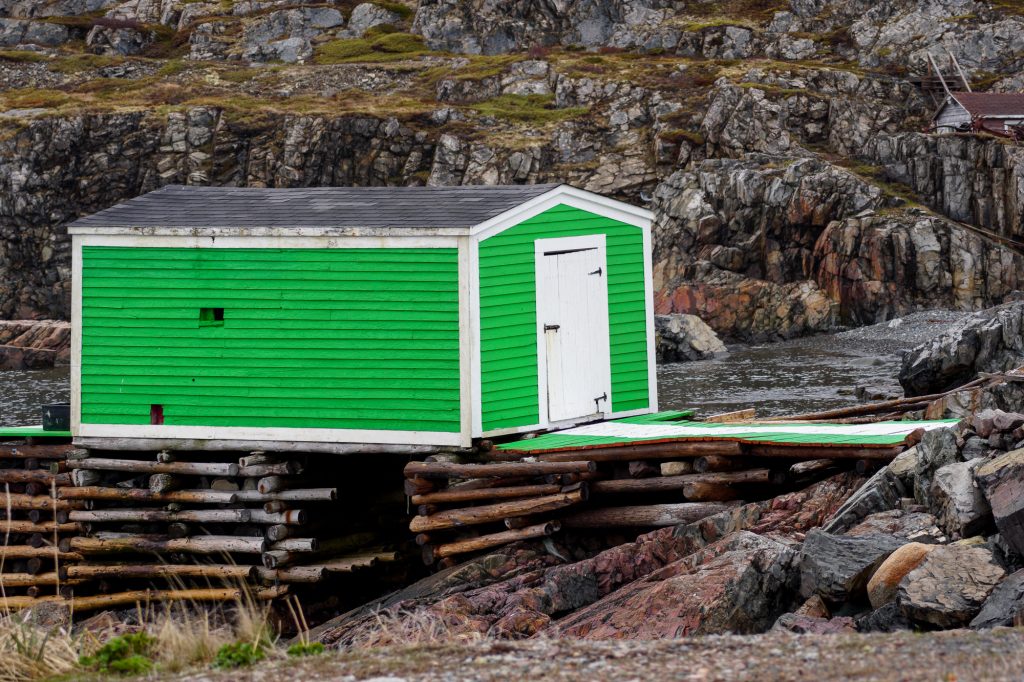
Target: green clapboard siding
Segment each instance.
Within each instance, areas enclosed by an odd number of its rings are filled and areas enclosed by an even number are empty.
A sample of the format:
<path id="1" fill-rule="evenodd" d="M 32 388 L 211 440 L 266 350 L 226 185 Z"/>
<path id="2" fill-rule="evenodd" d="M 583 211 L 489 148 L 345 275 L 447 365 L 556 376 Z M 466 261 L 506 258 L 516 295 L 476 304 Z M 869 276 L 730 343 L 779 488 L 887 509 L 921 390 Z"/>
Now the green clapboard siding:
<path id="1" fill-rule="evenodd" d="M 485 431 L 538 424 L 539 420 L 536 338 L 535 240 L 540 239 L 605 233 L 606 237 L 613 411 L 619 412 L 649 407 L 647 361 L 643 239 L 639 228 L 563 205 L 559 205 L 482 242 L 479 249 L 480 281 L 482 427 Z"/>
<path id="2" fill-rule="evenodd" d="M 150 404 L 163 404 L 165 425 L 410 430 L 454 432 L 460 431 L 458 274 L 457 249 L 224 249 L 93 247 L 83 247 L 82 324 L 82 422 L 92 424 L 150 424 Z M 201 309 L 224 308 L 224 322 L 200 316 Z"/>

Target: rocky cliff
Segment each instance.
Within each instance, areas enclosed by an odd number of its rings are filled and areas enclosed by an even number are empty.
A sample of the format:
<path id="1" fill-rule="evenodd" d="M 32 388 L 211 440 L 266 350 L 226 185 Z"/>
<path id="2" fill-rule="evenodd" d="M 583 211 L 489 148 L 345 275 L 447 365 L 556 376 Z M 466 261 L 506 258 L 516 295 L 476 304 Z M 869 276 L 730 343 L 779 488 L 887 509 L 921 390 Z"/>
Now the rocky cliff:
<path id="1" fill-rule="evenodd" d="M 647 205 L 654 209 L 658 312 L 697 314 L 725 339 L 786 338 L 842 325 L 865 324 L 935 305 L 971 310 L 1002 302 L 1018 285 L 1024 185 L 1020 148 L 980 136 L 937 137 L 920 133 L 933 105 L 913 80 L 927 71 L 927 56 L 953 52 L 977 86 L 1018 90 L 1024 51 L 1024 12 L 1010 2 L 767 0 L 526 3 L 443 0 L 397 3 L 141 0 L 0 0 L 0 317 L 68 317 L 69 255 L 66 222 L 169 182 L 266 186 L 566 182 Z"/>

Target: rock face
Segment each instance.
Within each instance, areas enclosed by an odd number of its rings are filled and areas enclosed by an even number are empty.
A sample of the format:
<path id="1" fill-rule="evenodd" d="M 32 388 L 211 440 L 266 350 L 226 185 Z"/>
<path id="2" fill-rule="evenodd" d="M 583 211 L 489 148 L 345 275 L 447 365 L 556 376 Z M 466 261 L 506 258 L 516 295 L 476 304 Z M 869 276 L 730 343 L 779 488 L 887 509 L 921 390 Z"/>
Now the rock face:
<path id="1" fill-rule="evenodd" d="M 60 45 L 68 40 L 68 30 L 63 26 L 56 24 L 4 18 L 0 18 L 0 47 L 46 46 L 50 47 Z"/>
<path id="2" fill-rule="evenodd" d="M 71 326 L 68 322 L 47 320 L 37 321 L 0 321 L 0 369 L 12 370 L 49 368 L 55 365 L 67 365 L 70 361 Z"/>
<path id="3" fill-rule="evenodd" d="M 863 597 L 869 578 L 883 561 L 905 542 L 901 539 L 881 534 L 849 536 L 833 535 L 815 528 L 807 535 L 800 553 L 800 593 L 805 598 L 816 594 L 829 603 L 837 604 Z"/>
<path id="4" fill-rule="evenodd" d="M 1003 538 L 1018 555 L 1024 556 L 1024 449 L 1019 449 L 994 458 L 975 469 L 975 475 L 990 505 L 997 526 Z"/>
<path id="5" fill-rule="evenodd" d="M 980 487 L 975 481 L 975 473 L 986 460 L 974 459 L 966 462 L 958 462 L 946 465 L 937 470 L 933 479 L 931 497 L 938 512 L 937 516 L 943 528 L 950 537 L 955 540 L 982 534 L 990 529 L 993 524 L 992 511 Z"/>
<path id="6" fill-rule="evenodd" d="M 1018 626 L 1024 624 L 1024 569 L 1010 575 L 994 589 L 984 603 L 980 612 L 970 623 L 970 628 L 981 629 L 1002 626 Z"/>
<path id="7" fill-rule="evenodd" d="M 725 346 L 710 327 L 699 318 L 692 315 L 655 316 L 655 329 L 657 337 L 656 354 L 658 363 L 709 359 L 728 351 Z"/>
<path id="8" fill-rule="evenodd" d="M 958 386 L 974 378 L 978 372 L 1002 372 L 1024 364 L 1024 302 L 1013 302 L 980 312 L 965 320 L 950 332 L 916 348 L 904 357 L 898 377 L 908 396 L 927 394 Z"/>
<path id="9" fill-rule="evenodd" d="M 1005 570 L 998 564 L 991 550 L 984 547 L 959 544 L 939 547 L 930 552 L 917 568 L 908 573 L 898 587 L 896 601 L 903 614 L 917 624 L 942 628 L 959 627 L 967 624 L 976 616 L 994 588 L 1005 577 Z"/>
<path id="10" fill-rule="evenodd" d="M 867 587 L 867 594 L 873 609 L 879 609 L 895 600 L 899 584 L 908 573 L 917 567 L 936 546 L 915 542 L 911 542 L 899 547 L 881 563 L 868 582 Z"/>

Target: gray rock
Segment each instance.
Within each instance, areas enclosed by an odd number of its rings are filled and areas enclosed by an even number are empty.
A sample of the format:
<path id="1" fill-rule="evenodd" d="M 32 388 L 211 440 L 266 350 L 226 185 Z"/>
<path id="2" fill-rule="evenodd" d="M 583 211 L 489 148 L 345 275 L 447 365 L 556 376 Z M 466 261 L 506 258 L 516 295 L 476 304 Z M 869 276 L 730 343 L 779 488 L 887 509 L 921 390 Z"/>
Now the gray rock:
<path id="1" fill-rule="evenodd" d="M 894 600 L 871 612 L 856 618 L 855 623 L 857 630 L 861 632 L 894 632 L 912 629 L 913 625 L 900 609 Z"/>
<path id="2" fill-rule="evenodd" d="M 940 468 L 958 461 L 959 450 L 954 430 L 946 428 L 927 431 L 921 441 L 916 447 L 918 453 L 914 476 L 914 495 L 919 503 L 931 509 L 938 508 L 932 497 L 934 475 Z"/>
<path id="3" fill-rule="evenodd" d="M 964 460 L 971 460 L 987 456 L 991 450 L 987 440 L 976 436 L 973 436 L 966 439 L 963 447 L 960 453 Z"/>
<path id="4" fill-rule="evenodd" d="M 875 513 L 888 511 L 898 508 L 905 489 L 899 477 L 891 471 L 889 467 L 883 467 L 866 482 L 823 524 L 822 529 L 828 533 L 843 533 L 864 519 Z"/>
<path id="5" fill-rule="evenodd" d="M 312 7 L 297 8 L 280 10 L 261 16 L 246 27 L 243 34 L 241 46 L 243 59 L 254 62 L 275 61 L 283 61 L 287 63 L 308 59 L 313 54 L 312 39 L 344 25 L 344 18 L 340 11 L 332 8 Z"/>
<path id="6" fill-rule="evenodd" d="M 888 511 L 878 512 L 868 516 L 844 533 L 845 537 L 878 534 L 885 534 L 911 542 L 917 542 L 927 544 L 942 544 L 947 542 L 948 538 L 938 526 L 936 518 L 931 514 L 924 511 L 908 511 L 900 508 Z"/>
<path id="7" fill-rule="evenodd" d="M 936 515 L 945 532 L 954 540 L 986 533 L 994 525 L 992 510 L 980 487 L 974 480 L 975 471 L 987 461 L 983 459 L 975 459 L 965 462 L 957 462 L 943 466 L 935 472 L 931 492 L 932 508 L 936 510 Z"/>
<path id="8" fill-rule="evenodd" d="M 775 631 L 782 631 L 800 634 L 814 634 L 819 635 L 853 633 L 857 631 L 854 618 L 847 616 L 828 618 L 815 617 L 793 613 L 786 613 L 779 617 L 770 630 Z"/>
<path id="9" fill-rule="evenodd" d="M 155 35 L 150 31 L 143 31 L 132 28 L 122 27 L 117 28 L 97 25 L 90 30 L 86 37 L 86 44 L 94 53 L 113 55 L 133 55 L 142 52 L 146 46 L 153 42 Z"/>
<path id="10" fill-rule="evenodd" d="M 976 629 L 982 629 L 1000 626 L 1012 626 L 1024 624 L 1024 570 L 1020 570 L 1005 578 L 991 593 L 985 601 L 979 613 L 970 623 L 970 627 Z"/>
<path id="11" fill-rule="evenodd" d="M 879 534 L 848 536 L 832 535 L 819 529 L 813 529 L 807 535 L 800 554 L 801 595 L 806 598 L 816 593 L 827 602 L 839 603 L 864 597 L 867 583 L 875 569 L 894 551 L 906 541 L 889 535 Z"/>
<path id="12" fill-rule="evenodd" d="M 1000 536 L 1018 556 L 1024 557 L 1024 449 L 1012 451 L 989 460 L 976 460 L 982 465 L 975 469 L 975 476 L 989 502 Z"/>
<path id="13" fill-rule="evenodd" d="M 656 355 L 658 363 L 702 360 L 711 358 L 726 353 L 727 349 L 712 329 L 697 316 L 676 314 L 655 316 L 656 344 Z"/>
<path id="14" fill-rule="evenodd" d="M 362 37 L 369 28 L 382 25 L 395 25 L 401 22 L 401 16 L 394 12 L 372 2 L 358 4 L 352 11 L 344 34 L 356 37 Z"/>
<path id="15" fill-rule="evenodd" d="M 903 614 L 916 624 L 942 628 L 960 627 L 969 623 L 978 613 L 991 592 L 1005 576 L 1005 571 L 996 560 L 991 550 L 980 545 L 955 544 L 937 548 L 928 554 L 919 566 L 906 575 L 898 587 L 896 602 Z"/>
<path id="16" fill-rule="evenodd" d="M 49 47 L 58 46 L 68 41 L 69 35 L 67 28 L 61 25 L 51 23 L 4 18 L 0 18 L 0 47 L 13 47 L 25 45 L 35 45 Z"/>

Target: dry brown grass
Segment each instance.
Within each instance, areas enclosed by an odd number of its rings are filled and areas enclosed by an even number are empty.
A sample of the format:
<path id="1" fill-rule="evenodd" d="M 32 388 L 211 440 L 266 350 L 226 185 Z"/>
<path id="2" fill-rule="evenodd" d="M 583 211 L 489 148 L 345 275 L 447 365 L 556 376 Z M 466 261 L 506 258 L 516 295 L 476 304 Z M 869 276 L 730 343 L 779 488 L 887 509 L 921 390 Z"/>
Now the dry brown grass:
<path id="1" fill-rule="evenodd" d="M 395 646 L 449 645 L 481 641 L 487 636 L 479 632 L 468 618 L 463 615 L 451 613 L 439 613 L 423 610 L 378 612 L 374 614 L 375 624 L 351 643 L 357 647 L 373 648 Z"/>

